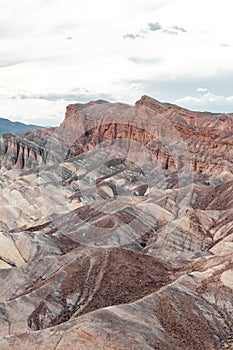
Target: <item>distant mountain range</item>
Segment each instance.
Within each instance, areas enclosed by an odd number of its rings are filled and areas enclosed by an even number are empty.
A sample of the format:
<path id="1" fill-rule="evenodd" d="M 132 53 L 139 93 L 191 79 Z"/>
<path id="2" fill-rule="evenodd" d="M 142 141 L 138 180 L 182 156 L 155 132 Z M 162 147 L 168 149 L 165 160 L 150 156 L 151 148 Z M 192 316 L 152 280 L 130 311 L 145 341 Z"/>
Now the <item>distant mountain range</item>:
<path id="1" fill-rule="evenodd" d="M 0 137 L 5 133 L 24 133 L 28 131 L 28 130 L 39 129 L 44 128 L 44 127 L 36 125 L 26 124 L 19 122 L 14 122 L 9 120 L 5 118 L 0 118 Z"/>

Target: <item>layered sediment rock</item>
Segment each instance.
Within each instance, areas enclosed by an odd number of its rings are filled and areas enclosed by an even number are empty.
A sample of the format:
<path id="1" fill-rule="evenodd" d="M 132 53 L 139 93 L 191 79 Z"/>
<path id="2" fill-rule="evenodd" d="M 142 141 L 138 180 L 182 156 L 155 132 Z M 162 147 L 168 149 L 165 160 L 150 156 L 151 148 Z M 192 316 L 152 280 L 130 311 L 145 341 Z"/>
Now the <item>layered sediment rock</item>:
<path id="1" fill-rule="evenodd" d="M 25 168 L 33 168 L 37 167 L 43 163 L 45 163 L 48 155 L 46 151 L 46 144 L 50 135 L 53 131 L 53 129 L 45 129 L 43 130 L 31 131 L 23 135 L 16 135 L 8 133 L 9 134 L 4 134 L 0 144 L 1 148 L 1 164 L 6 166 L 9 168 L 15 167 L 20 169 Z"/>
<path id="2" fill-rule="evenodd" d="M 141 150 L 140 156 L 144 161 L 150 151 L 152 160 L 154 156 L 158 162 L 165 168 L 178 169 L 183 166 L 190 170 L 202 173 L 214 174 L 214 172 L 219 173 L 226 171 L 232 175 L 232 163 L 233 153 L 232 149 L 233 137 L 233 114 L 217 114 L 192 112 L 174 105 L 163 104 L 147 96 L 143 96 L 135 105 L 135 107 L 118 103 L 109 103 L 102 101 L 92 102 L 84 105 L 80 104 L 68 105 L 65 119 L 60 128 L 61 133 L 65 142 L 74 149 L 76 154 L 89 150 L 97 145 L 104 146 L 104 143 L 111 139 L 111 143 L 127 140 L 133 140 L 146 147 L 147 152 Z"/>

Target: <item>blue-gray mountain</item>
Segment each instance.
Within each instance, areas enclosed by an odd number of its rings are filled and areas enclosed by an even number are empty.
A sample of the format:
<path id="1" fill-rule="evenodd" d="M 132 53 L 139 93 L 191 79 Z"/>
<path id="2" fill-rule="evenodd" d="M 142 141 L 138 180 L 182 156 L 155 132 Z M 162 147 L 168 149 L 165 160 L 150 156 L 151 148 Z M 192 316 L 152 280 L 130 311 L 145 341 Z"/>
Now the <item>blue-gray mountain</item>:
<path id="1" fill-rule="evenodd" d="M 9 120 L 5 118 L 0 118 L 0 137 L 5 133 L 24 133 L 30 130 L 39 129 L 44 128 L 44 127 L 36 125 L 26 124 L 19 122 L 14 122 Z"/>

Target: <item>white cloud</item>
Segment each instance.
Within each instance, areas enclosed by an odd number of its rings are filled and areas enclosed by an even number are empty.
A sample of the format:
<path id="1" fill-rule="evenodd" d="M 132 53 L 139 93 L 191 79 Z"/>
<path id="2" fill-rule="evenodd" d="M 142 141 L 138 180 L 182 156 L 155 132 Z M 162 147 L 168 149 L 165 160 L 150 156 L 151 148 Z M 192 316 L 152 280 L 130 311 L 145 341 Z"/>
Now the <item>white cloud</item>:
<path id="1" fill-rule="evenodd" d="M 157 57 L 153 58 L 147 57 L 133 56 L 134 57 L 130 57 L 129 60 L 137 64 L 157 64 L 162 62 L 161 58 Z"/>
<path id="2" fill-rule="evenodd" d="M 198 89 L 197 87 L 197 92 L 205 92 L 209 90 L 206 88 L 199 87 Z"/>
<path id="3" fill-rule="evenodd" d="M 184 27 L 176 26 L 178 25 L 173 25 L 172 28 L 173 29 L 177 31 L 186 32 L 186 29 Z"/>
<path id="4" fill-rule="evenodd" d="M 148 23 L 148 30 L 151 31 L 156 31 L 162 29 L 162 27 L 160 23 L 156 22 L 154 23 Z"/>
<path id="5" fill-rule="evenodd" d="M 186 96 L 182 98 L 176 100 L 176 103 L 184 107 L 195 110 L 204 111 L 210 110 L 213 111 L 221 113 L 219 112 L 229 112 L 233 113 L 233 95 L 231 96 L 216 95 L 216 94 L 209 92 L 205 93 L 207 94 L 196 96 Z"/>
<path id="6" fill-rule="evenodd" d="M 0 115 L 27 118 L 36 117 L 42 124 L 50 114 L 59 122 L 64 115 L 64 101 L 58 101 L 61 96 L 72 98 L 72 90 L 87 90 L 97 98 L 102 94 L 126 101 L 135 101 L 139 96 L 134 94 L 144 93 L 147 88 L 137 80 L 155 84 L 159 81 L 183 80 L 187 82 L 186 96 L 192 96 L 192 90 L 206 95 L 207 90 L 199 90 L 211 85 L 207 83 L 214 77 L 221 76 L 222 71 L 232 71 L 233 49 L 231 10 L 232 4 L 230 0 L 224 0 L 224 16 L 218 16 L 223 7 L 222 3 L 210 1 L 192 0 L 159 0 L 155 1 L 123 0 L 112 2 L 101 0 L 92 3 L 82 0 L 22 0 L 18 3 L 14 0 L 1 0 L 0 25 L 0 71 L 1 75 L 0 88 L 1 100 Z M 155 89 L 150 88 L 150 93 L 156 97 L 165 95 L 168 88 L 157 85 Z M 232 87 L 232 76 L 225 77 L 225 86 Z M 213 103 L 210 97 L 205 100 L 207 109 L 212 109 Z M 12 96 L 25 95 L 28 99 L 8 99 Z M 213 91 L 216 96 L 230 96 L 224 92 Z M 188 90 L 188 84 L 195 80 L 195 86 Z M 58 99 L 53 101 L 45 101 L 48 96 Z M 126 85 L 126 81 L 135 82 L 136 85 Z M 123 40 L 124 34 L 126 39 L 147 39 L 145 40 Z M 179 86 L 173 86 L 174 91 L 179 91 Z M 31 97 L 44 96 L 44 100 Z M 136 91 L 132 86 L 141 86 Z M 191 103 L 204 103 L 199 100 Z M 227 43 L 227 48 L 220 43 Z M 208 15 L 211 7 L 211 16 Z"/>
<path id="7" fill-rule="evenodd" d="M 163 28 L 161 24 L 158 22 L 149 22 L 145 28 L 143 29 L 142 29 L 136 33 L 130 33 L 123 35 L 123 39 L 133 39 L 131 40 L 139 39 L 143 39 L 147 37 L 150 34 L 154 32 L 159 32 L 175 35 L 177 35 L 183 32 L 184 33 L 187 31 L 182 27 L 175 25 L 174 25 L 170 28 Z"/>

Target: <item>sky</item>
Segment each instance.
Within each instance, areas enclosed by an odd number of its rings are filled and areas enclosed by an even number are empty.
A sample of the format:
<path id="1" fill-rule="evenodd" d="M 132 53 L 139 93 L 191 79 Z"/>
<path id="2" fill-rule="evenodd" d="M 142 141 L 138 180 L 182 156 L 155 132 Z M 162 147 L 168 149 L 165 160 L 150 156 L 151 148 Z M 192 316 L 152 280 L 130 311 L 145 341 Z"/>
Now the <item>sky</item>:
<path id="1" fill-rule="evenodd" d="M 55 126 L 60 124 L 64 118 L 66 106 L 71 103 L 102 99 L 114 102 L 119 101 L 133 104 L 145 94 L 163 102 L 170 102 L 194 110 L 217 112 L 233 112 L 233 41 L 232 0 L 119 0 L 115 1 L 105 0 L 92 1 L 88 0 L 0 0 L 0 116 L 32 124 Z"/>

